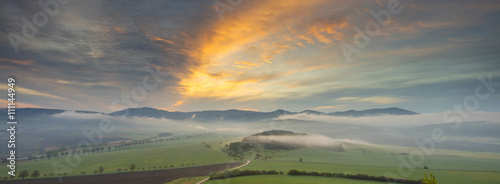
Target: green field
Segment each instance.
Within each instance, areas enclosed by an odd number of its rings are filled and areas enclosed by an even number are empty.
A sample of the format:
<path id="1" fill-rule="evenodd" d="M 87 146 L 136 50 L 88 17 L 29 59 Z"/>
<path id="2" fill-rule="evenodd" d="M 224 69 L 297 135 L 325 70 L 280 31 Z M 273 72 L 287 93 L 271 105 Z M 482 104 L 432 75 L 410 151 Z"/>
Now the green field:
<path id="1" fill-rule="evenodd" d="M 482 183 L 489 184 L 500 183 L 500 153 L 467 152 L 463 151 L 436 150 L 434 154 L 425 157 L 423 163 L 412 171 L 408 177 L 399 176 L 398 166 L 401 162 L 399 158 L 409 159 L 410 155 L 400 155 L 400 153 L 410 153 L 417 148 L 386 146 L 354 145 L 345 145 L 345 152 L 330 151 L 314 148 L 305 148 L 287 151 L 283 150 L 255 150 L 242 156 L 245 160 L 254 158 L 257 153 L 261 158 L 254 160 L 241 170 L 274 170 L 286 173 L 292 169 L 311 171 L 356 174 L 364 174 L 376 176 L 388 176 L 387 172 L 395 174 L 389 177 L 413 179 L 421 179 L 423 175 L 433 173 L 440 183 L 466 184 L 475 183 Z M 52 166 L 55 162 L 69 167 L 68 175 L 80 175 L 81 171 L 86 171 L 86 175 L 90 175 L 101 166 L 105 167 L 103 173 L 116 173 L 118 168 L 128 168 L 130 164 L 135 164 L 138 169 L 153 167 L 163 167 L 172 165 L 176 168 L 189 164 L 202 165 L 234 161 L 235 157 L 230 157 L 220 149 L 236 138 L 217 135 L 208 136 L 132 146 L 100 153 L 84 154 L 80 163 L 73 166 L 68 166 L 66 157 L 47 159 L 17 164 L 16 171 L 29 170 L 40 170 L 42 178 L 44 174 L 56 173 Z M 224 180 L 210 181 L 206 183 L 356 183 L 381 183 L 378 182 L 336 178 L 305 176 L 268 175 L 252 176 L 237 177 Z M 177 179 L 174 183 L 179 184 L 195 183 L 203 179 L 203 177 Z M 0 177 L 7 176 L 7 167 L 0 167 Z M 430 169 L 423 169 L 424 164 Z M 300 157 L 303 161 L 299 162 Z"/>
<path id="2" fill-rule="evenodd" d="M 338 178 L 319 177 L 311 176 L 298 176 L 276 175 L 261 175 L 257 176 L 245 176 L 226 179 L 220 180 L 210 180 L 204 183 L 205 184 L 253 184 L 259 183 L 286 184 L 324 184 L 328 183 L 341 184 L 379 184 L 382 182 L 368 181 L 357 180 Z"/>
<path id="3" fill-rule="evenodd" d="M 277 160 L 290 161 L 297 161 L 301 158 L 306 162 L 328 163 L 344 165 L 365 166 L 394 167 L 398 167 L 401 161 L 397 158 L 401 156 L 405 160 L 409 160 L 409 155 L 390 154 L 385 152 L 377 152 L 373 151 L 364 153 L 360 151 L 356 151 L 336 152 L 313 148 L 308 148 L 304 149 L 289 151 L 287 157 L 278 158 Z M 500 159 L 474 158 L 460 156 L 449 156 L 432 155 L 428 156 L 425 156 L 422 164 L 417 167 L 422 168 L 427 165 L 430 169 L 451 170 L 464 170 L 468 171 L 472 170 L 477 171 L 500 171 Z M 475 153 L 476 157 L 482 153 Z M 418 155 L 415 159 L 419 159 Z M 500 153 L 497 157 L 500 158 Z"/>
<path id="4" fill-rule="evenodd" d="M 429 169 L 423 169 L 423 167 L 415 168 L 411 175 L 407 177 L 398 176 L 399 154 L 393 154 L 394 151 L 410 151 L 416 148 L 409 148 L 401 147 L 388 149 L 380 147 L 375 148 L 368 146 L 359 146 L 355 147 L 351 147 L 344 152 L 336 152 L 313 148 L 306 148 L 288 151 L 287 154 L 280 153 L 281 157 L 270 159 L 254 160 L 248 165 L 240 169 L 245 170 L 274 170 L 286 173 L 291 169 L 310 171 L 343 173 L 356 174 L 365 174 L 377 176 L 387 176 L 387 172 L 397 174 L 391 177 L 414 179 L 422 179 L 424 174 L 434 173 L 440 183 L 466 184 L 475 183 L 482 183 L 489 184 L 500 183 L 500 159 L 492 159 L 500 154 L 497 153 L 481 153 L 457 151 L 436 150 L 436 155 L 426 156 L 423 165 L 429 166 Z M 291 176 L 264 175 L 260 176 L 253 176 L 237 177 L 224 180 L 217 180 L 206 183 L 232 183 L 236 184 L 243 183 L 350 183 L 379 183 L 381 182 L 366 181 L 347 179 L 303 176 Z M 409 155 L 401 155 L 402 158 L 408 159 Z M 301 157 L 304 162 L 298 162 Z M 449 153 L 445 156 L 443 153 Z"/>
<path id="5" fill-rule="evenodd" d="M 253 161 L 252 163 L 241 169 L 256 170 L 274 170 L 286 172 L 291 169 L 303 170 L 307 171 L 330 172 L 356 174 L 365 174 L 377 176 L 383 176 L 387 172 L 398 173 L 398 167 L 387 167 L 365 166 L 358 166 L 344 165 L 320 163 L 297 162 L 283 161 Z M 435 174 L 438 179 L 441 183 L 462 183 L 466 184 L 475 183 L 500 183 L 500 178 L 499 176 L 500 172 L 469 171 L 462 171 L 422 169 L 416 169 L 411 176 L 406 178 L 413 179 L 419 179 L 423 178 L 423 174 L 427 174 L 431 173 Z"/>
<path id="6" fill-rule="evenodd" d="M 152 167 L 167 166 L 174 165 L 174 169 L 180 167 L 182 163 L 185 167 L 189 164 L 202 165 L 207 164 L 231 162 L 235 159 L 220 151 L 220 147 L 224 146 L 225 142 L 229 138 L 222 138 L 215 135 L 210 135 L 212 136 L 177 140 L 159 143 L 139 145 L 116 150 L 106 151 L 101 153 L 85 154 L 81 156 L 82 160 L 79 164 L 72 166 L 67 162 L 66 157 L 62 157 L 21 163 L 16 164 L 16 169 L 17 173 L 23 170 L 33 171 L 34 170 L 39 170 L 42 178 L 44 174 L 56 173 L 52 166 L 55 163 L 60 163 L 68 167 L 68 176 L 75 175 L 80 175 L 81 171 L 85 171 L 87 175 L 91 174 L 101 166 L 105 169 L 103 173 L 116 173 L 118 168 L 128 168 L 131 164 L 135 164 L 138 169 Z M 0 167 L 0 177 L 7 176 L 8 167 Z M 206 143 L 211 144 L 211 148 L 207 148 Z M 75 157 L 71 157 L 73 162 L 75 162 Z M 206 142 L 204 145 L 200 142 Z"/>

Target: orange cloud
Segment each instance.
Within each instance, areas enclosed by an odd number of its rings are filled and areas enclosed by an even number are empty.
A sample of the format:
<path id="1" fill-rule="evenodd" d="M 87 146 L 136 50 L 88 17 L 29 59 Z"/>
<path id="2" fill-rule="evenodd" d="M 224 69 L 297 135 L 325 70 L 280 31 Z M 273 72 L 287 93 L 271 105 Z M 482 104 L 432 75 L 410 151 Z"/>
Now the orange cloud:
<path id="1" fill-rule="evenodd" d="M 182 100 L 177 101 L 174 105 L 173 103 L 173 106 L 178 106 L 184 104 L 184 101 Z"/>
<path id="2" fill-rule="evenodd" d="M 22 65 L 28 66 L 34 63 L 36 61 L 32 60 L 19 60 L 4 58 L 0 58 L 0 62 L 6 62 Z"/>
<path id="3" fill-rule="evenodd" d="M 175 42 L 170 40 L 163 39 L 155 36 L 149 35 L 148 34 L 148 38 L 154 41 L 159 41 L 164 42 L 170 44 L 175 44 Z"/>
<path id="4" fill-rule="evenodd" d="M 47 93 L 44 93 L 39 91 L 26 88 L 21 87 L 16 85 L 15 88 L 16 92 L 18 93 L 31 95 L 36 96 L 51 98 L 56 99 L 62 100 L 66 100 L 65 98 L 51 94 Z M 7 90 L 8 87 L 6 86 L 0 86 L 0 90 Z"/>
<path id="5" fill-rule="evenodd" d="M 186 44 L 194 47 L 184 50 L 198 65 L 191 70 L 189 75 L 181 77 L 179 93 L 185 97 L 202 98 L 232 99 L 245 100 L 259 98 L 273 98 L 282 97 L 282 94 L 306 90 L 285 89 L 276 89 L 268 82 L 279 77 L 288 76 L 291 71 L 299 71 L 308 67 L 301 65 L 290 65 L 287 61 L 288 55 L 299 49 L 307 49 L 304 44 L 330 44 L 343 38 L 342 30 L 347 29 L 347 22 L 341 19 L 333 21 L 324 18 L 325 14 L 316 14 L 315 9 L 324 9 L 325 3 L 331 5 L 337 2 L 323 0 L 312 0 L 308 1 L 249 1 L 243 6 L 239 6 L 237 11 L 228 12 L 223 21 L 218 21 L 208 26 L 205 31 L 199 31 L 203 35 L 193 36 L 193 40 L 188 40 Z M 307 60 L 312 66 L 317 60 Z M 326 66 L 323 62 L 319 64 L 319 66 Z M 281 94 L 275 90 L 282 90 Z M 320 60 L 326 59 L 318 56 Z M 223 74 L 217 76 L 212 74 Z"/>
<path id="6" fill-rule="evenodd" d="M 115 30 L 114 31 L 117 33 L 121 34 L 126 33 L 126 29 L 120 28 L 121 27 L 117 27 L 113 29 Z"/>
<path id="7" fill-rule="evenodd" d="M 45 108 L 45 107 L 33 104 L 18 102 L 16 102 L 16 108 Z M 0 107 L 3 108 L 7 108 L 7 104 L 11 102 L 8 101 L 3 99 L 0 99 L 0 105 L 1 103 Z"/>
<path id="8" fill-rule="evenodd" d="M 255 67 L 260 66 L 262 65 L 258 64 L 257 64 L 244 61 L 234 61 L 235 64 L 243 65 L 252 66 L 257 66 Z"/>

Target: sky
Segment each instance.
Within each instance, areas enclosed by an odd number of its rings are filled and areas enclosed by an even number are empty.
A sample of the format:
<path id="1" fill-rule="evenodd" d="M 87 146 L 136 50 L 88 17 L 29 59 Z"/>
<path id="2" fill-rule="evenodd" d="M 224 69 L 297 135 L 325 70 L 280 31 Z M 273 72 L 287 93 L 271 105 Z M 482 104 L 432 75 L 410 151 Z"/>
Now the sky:
<path id="1" fill-rule="evenodd" d="M 327 112 L 376 108 L 398 107 L 421 113 L 432 113 L 448 111 L 456 104 L 463 104 L 467 96 L 474 96 L 481 77 L 500 82 L 500 1 L 475 1 L 457 0 L 423 1 L 395 0 L 387 1 L 293 0 L 271 1 L 258 0 L 136 1 L 59 1 L 56 6 L 41 6 L 38 1 L 0 0 L 0 79 L 6 81 L 9 76 L 16 79 L 17 107 L 35 107 L 109 112 L 130 107 L 150 107 L 172 111 L 186 111 L 236 109 L 271 111 L 279 109 L 298 111 L 309 109 Z M 489 98 L 479 100 L 477 111 L 500 112 L 500 86 L 494 90 L 482 89 L 481 93 L 490 93 Z M 7 87 L 5 82 L 0 88 L 4 97 L 0 102 L 4 108 L 7 103 Z M 126 96 L 132 97 L 132 103 L 124 103 Z M 146 89 L 144 81 L 146 77 L 146 84 L 156 84 Z M 29 29 L 30 24 L 36 31 Z"/>

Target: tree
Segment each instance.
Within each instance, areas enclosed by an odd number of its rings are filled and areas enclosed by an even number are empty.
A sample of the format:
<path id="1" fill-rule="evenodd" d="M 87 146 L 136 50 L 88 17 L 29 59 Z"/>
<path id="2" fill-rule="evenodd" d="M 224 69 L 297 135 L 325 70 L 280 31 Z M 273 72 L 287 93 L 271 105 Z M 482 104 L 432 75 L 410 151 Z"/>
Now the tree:
<path id="1" fill-rule="evenodd" d="M 102 173 L 104 170 L 104 169 L 101 165 L 99 168 L 99 173 L 102 174 Z"/>
<path id="2" fill-rule="evenodd" d="M 422 183 L 425 184 L 437 184 L 438 182 L 433 174 L 431 173 L 429 176 L 429 178 L 425 173 L 424 175 L 424 179 L 422 179 Z"/>
<path id="3" fill-rule="evenodd" d="M 133 171 L 137 168 L 136 167 L 135 164 L 131 164 L 129 167 L 130 170 Z"/>
<path id="4" fill-rule="evenodd" d="M 175 165 L 170 165 L 170 168 L 173 168 L 174 166 Z"/>
<path id="5" fill-rule="evenodd" d="M 23 180 L 24 178 L 29 176 L 29 171 L 25 170 L 21 172 L 18 177 L 22 178 Z"/>
<path id="6" fill-rule="evenodd" d="M 52 177 L 54 176 L 54 173 L 50 173 L 49 176 Z"/>
<path id="7" fill-rule="evenodd" d="M 67 174 L 67 172 L 65 172 L 64 171 L 63 176 L 66 176 Z"/>
<path id="8" fill-rule="evenodd" d="M 123 170 L 120 168 L 118 168 L 117 171 L 120 172 Z"/>
<path id="9" fill-rule="evenodd" d="M 300 157 L 299 162 L 302 162 L 304 160 L 301 158 Z"/>
<path id="10" fill-rule="evenodd" d="M 44 174 L 45 179 L 47 176 L 47 174 Z"/>
<path id="11" fill-rule="evenodd" d="M 94 170 L 94 174 L 97 174 L 98 171 L 96 170 Z"/>
<path id="12" fill-rule="evenodd" d="M 424 169 L 428 169 L 428 166 L 424 166 Z"/>
<path id="13" fill-rule="evenodd" d="M 31 175 L 32 178 L 33 176 L 36 180 L 36 177 L 40 176 L 40 174 L 39 170 L 34 170 Z"/>
<path id="14" fill-rule="evenodd" d="M 86 171 L 81 171 L 81 174 L 84 175 L 85 175 Z"/>

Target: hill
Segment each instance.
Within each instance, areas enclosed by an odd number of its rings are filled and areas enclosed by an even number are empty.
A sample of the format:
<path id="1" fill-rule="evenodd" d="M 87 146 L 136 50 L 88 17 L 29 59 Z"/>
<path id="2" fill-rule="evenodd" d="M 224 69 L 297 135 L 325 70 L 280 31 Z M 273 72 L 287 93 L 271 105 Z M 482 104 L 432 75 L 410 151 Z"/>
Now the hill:
<path id="1" fill-rule="evenodd" d="M 277 110 L 270 112 L 265 112 L 242 110 L 233 109 L 227 110 L 213 110 L 188 112 L 172 111 L 168 111 L 147 107 L 140 108 L 131 108 L 113 112 L 106 115 L 114 116 L 135 117 L 141 117 L 161 119 L 180 120 L 193 120 L 207 122 L 221 121 L 230 122 L 252 122 L 275 119 L 285 115 L 304 114 L 331 116 L 346 116 L 359 117 L 368 116 L 391 115 L 413 115 L 418 113 L 399 108 L 373 109 L 358 111 L 353 110 L 338 112 L 327 113 L 311 110 L 307 110 L 300 112 L 292 112 L 284 110 Z M 71 112 L 91 114 L 105 114 L 101 112 L 88 111 L 52 109 L 34 108 L 21 108 L 16 110 L 16 114 L 20 117 L 25 117 L 48 116 L 59 114 L 66 112 Z M 0 117 L 7 115 L 7 109 L 5 108 L 0 109 Z"/>
<path id="2" fill-rule="evenodd" d="M 278 110 L 270 112 L 264 112 L 240 110 L 235 109 L 225 110 L 196 111 L 194 112 L 173 112 L 155 109 L 153 108 L 144 107 L 142 108 L 132 108 L 114 112 L 108 115 L 114 116 L 137 117 L 145 117 L 170 119 L 175 120 L 188 120 L 188 119 L 200 121 L 224 121 L 229 122 L 233 121 L 252 122 L 274 119 L 284 115 L 305 114 L 335 116 L 346 116 L 359 117 L 368 116 L 391 115 L 413 115 L 419 113 L 395 107 L 383 109 L 371 109 L 360 111 L 351 110 L 340 112 L 324 113 L 319 111 L 307 110 L 300 112 L 292 112 L 284 110 Z"/>
<path id="3" fill-rule="evenodd" d="M 344 150 L 343 146 L 338 142 L 334 141 L 326 136 L 314 135 L 310 135 L 303 133 L 295 133 L 290 131 L 280 130 L 270 130 L 248 136 L 243 138 L 242 141 L 230 143 L 228 147 L 227 152 L 230 156 L 237 156 L 249 151 L 254 150 L 260 150 L 264 149 L 271 150 L 289 150 L 308 147 L 314 147 L 327 150 L 334 151 L 338 151 L 343 152 Z"/>

